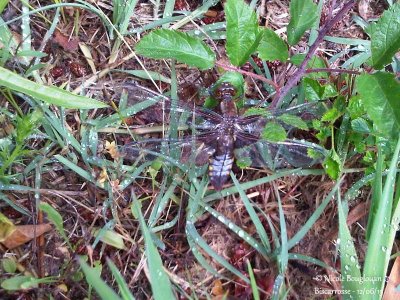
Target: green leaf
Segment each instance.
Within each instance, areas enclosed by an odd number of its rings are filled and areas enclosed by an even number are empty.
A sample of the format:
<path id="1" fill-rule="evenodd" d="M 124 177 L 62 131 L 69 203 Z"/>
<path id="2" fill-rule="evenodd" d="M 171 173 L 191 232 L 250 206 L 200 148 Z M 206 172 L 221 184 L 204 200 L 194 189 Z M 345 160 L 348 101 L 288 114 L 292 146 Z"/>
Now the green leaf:
<path id="1" fill-rule="evenodd" d="M 360 117 L 366 114 L 366 112 L 361 99 L 360 95 L 355 95 L 350 98 L 349 103 L 347 107 L 348 113 L 349 111 L 350 117 L 351 119 L 355 119 Z"/>
<path id="2" fill-rule="evenodd" d="M 3 258 L 1 261 L 2 267 L 5 272 L 10 273 L 15 273 L 17 269 L 17 267 L 16 260 L 12 257 L 8 257 L 10 258 Z"/>
<path id="3" fill-rule="evenodd" d="M 272 61 L 277 60 L 284 62 L 288 59 L 288 48 L 285 42 L 272 30 L 266 27 L 263 31 L 263 36 L 260 43 L 258 47 L 259 57 L 264 60 L 268 60 Z"/>
<path id="4" fill-rule="evenodd" d="M 268 141 L 273 142 L 281 142 L 285 140 L 287 138 L 287 134 L 285 130 L 280 124 L 273 122 L 269 122 L 265 127 L 262 133 L 262 138 Z"/>
<path id="5" fill-rule="evenodd" d="M 242 156 L 244 157 L 240 157 L 236 159 L 236 164 L 239 168 L 243 169 L 251 166 L 252 162 L 251 158 L 248 156 Z"/>
<path id="6" fill-rule="evenodd" d="M 61 106 L 67 108 L 86 109 L 107 107 L 108 105 L 99 101 L 86 97 L 76 95 L 54 86 L 48 86 L 40 85 L 32 81 L 26 79 L 4 68 L 0 67 L 0 86 L 4 86 L 12 90 L 23 93 L 47 103 Z"/>
<path id="7" fill-rule="evenodd" d="M 308 127 L 306 122 L 298 116 L 289 114 L 283 114 L 279 116 L 278 119 L 288 125 L 304 130 L 308 130 Z"/>
<path id="8" fill-rule="evenodd" d="M 392 58 L 395 54 L 400 48 L 400 3 L 396 3 L 383 13 L 383 14 L 377 23 L 370 25 L 367 30 L 370 34 L 371 40 L 372 64 L 376 69 L 381 69 L 392 61 Z"/>
<path id="9" fill-rule="evenodd" d="M 225 11 L 227 27 L 226 30 L 227 34 L 226 51 L 231 63 L 236 66 L 242 66 L 256 49 L 262 37 L 262 32 L 259 30 L 256 13 L 242 0 L 228 0 L 225 6 Z"/>
<path id="10" fill-rule="evenodd" d="M 236 93 L 235 97 L 239 97 L 243 95 L 244 94 L 244 90 L 245 82 L 243 76 L 243 75 L 237 72 L 225 72 L 218 80 L 215 84 L 215 87 L 218 88 L 218 86 L 222 83 L 229 83 L 236 89 Z"/>
<path id="11" fill-rule="evenodd" d="M 309 78 L 304 78 L 302 82 L 305 92 L 305 96 L 307 100 L 314 101 L 324 100 L 326 99 L 335 97 L 339 94 L 338 93 L 333 85 L 328 84 L 326 85 L 322 85 L 316 80 Z"/>
<path id="12" fill-rule="evenodd" d="M 71 249 L 72 247 L 66 234 L 63 225 L 63 219 L 59 212 L 50 205 L 47 203 L 43 202 L 39 204 L 39 209 L 47 214 L 48 219 L 54 224 L 57 230 L 66 242 Z"/>
<path id="13" fill-rule="evenodd" d="M 359 292 L 363 290 L 363 286 L 360 279 L 362 279 L 357 254 L 354 243 L 347 225 L 342 203 L 338 197 L 339 228 L 339 234 L 340 244 L 339 244 L 341 263 L 342 284 L 342 288 L 347 291 L 348 299 L 363 299 L 359 296 Z"/>
<path id="14" fill-rule="evenodd" d="M 369 116 L 372 120 L 377 128 L 384 136 L 389 137 L 399 131 L 400 119 L 400 104 L 399 100 L 400 90 L 400 83 L 395 79 L 394 75 L 389 73 L 380 72 L 372 75 L 367 74 L 361 75 L 356 79 L 356 84 L 358 92 L 361 96 L 362 102 Z"/>
<path id="15" fill-rule="evenodd" d="M 262 116 L 267 118 L 272 116 L 271 112 L 270 112 L 264 108 L 256 107 L 251 107 L 245 111 L 244 116 L 250 116 L 257 115 Z"/>
<path id="16" fill-rule="evenodd" d="M 321 99 L 323 92 L 323 88 L 319 83 L 317 80 L 315 80 L 308 78 L 303 78 L 303 81 L 302 81 L 305 93 L 305 98 L 310 101 L 317 101 Z"/>
<path id="17" fill-rule="evenodd" d="M 103 230 L 99 230 L 95 231 L 94 236 L 96 236 L 100 235 L 100 240 L 106 244 L 115 247 L 115 248 L 124 250 L 125 246 L 122 235 L 112 230 L 108 230 L 102 231 Z"/>
<path id="18" fill-rule="evenodd" d="M 14 224 L 4 215 L 0 212 L 0 242 L 1 242 L 7 239 L 15 230 L 16 229 Z"/>
<path id="19" fill-rule="evenodd" d="M 306 30 L 310 29 L 318 17 L 317 6 L 312 0 L 292 0 L 290 3 L 290 14 L 291 18 L 287 29 L 288 41 L 289 45 L 294 45 L 298 43 Z"/>
<path id="20" fill-rule="evenodd" d="M 23 290 L 23 285 L 30 284 L 30 287 L 37 287 L 37 283 L 35 282 L 35 278 L 31 276 L 15 276 L 5 280 L 1 283 L 1 287 L 5 290 L 12 291 Z"/>
<path id="21" fill-rule="evenodd" d="M 353 130 L 359 133 L 368 134 L 372 133 L 371 132 L 368 123 L 365 119 L 361 118 L 358 118 L 351 121 L 351 126 Z"/>
<path id="22" fill-rule="evenodd" d="M 154 80 L 156 82 L 160 82 L 158 81 L 164 82 L 168 84 L 171 84 L 171 79 L 162 75 L 162 74 L 153 71 L 147 70 L 147 72 L 144 70 L 128 70 L 118 69 L 114 71 L 116 71 L 126 73 L 139 78 L 148 79 Z"/>
<path id="23" fill-rule="evenodd" d="M 326 158 L 323 164 L 323 166 L 326 172 L 330 178 L 335 180 L 339 178 L 342 169 L 342 165 L 339 157 L 337 153 L 336 153 L 334 149 L 332 149 L 329 153 L 329 154 Z"/>
<path id="24" fill-rule="evenodd" d="M 135 299 L 130 290 L 128 285 L 124 279 L 124 278 L 118 269 L 112 261 L 113 260 L 107 259 L 107 264 L 109 267 L 118 285 L 119 289 L 121 295 L 124 300 L 133 300 Z"/>
<path id="25" fill-rule="evenodd" d="M 80 266 L 85 275 L 86 279 L 86 280 L 96 291 L 99 295 L 101 299 L 105 300 L 110 299 L 120 300 L 121 299 L 115 291 L 108 286 L 100 277 L 100 273 L 98 268 L 93 268 L 86 264 L 82 257 L 79 257 L 78 261 L 79 261 Z"/>
<path id="26" fill-rule="evenodd" d="M 143 215 L 141 211 L 141 205 L 139 201 L 135 197 L 132 193 L 133 203 L 131 207 L 132 213 L 138 220 L 144 238 L 145 246 L 146 252 L 145 250 L 149 272 L 149 279 L 153 292 L 153 296 L 155 300 L 159 300 L 163 299 L 168 300 L 176 299 L 174 295 L 171 283 L 168 276 L 165 272 L 163 266 L 162 260 L 152 239 L 150 231 L 146 223 Z"/>
<path id="27" fill-rule="evenodd" d="M 172 30 L 163 29 L 159 29 L 151 32 L 142 38 L 135 48 L 138 53 L 149 58 L 162 59 L 175 59 L 186 64 L 203 70 L 213 68 L 215 60 L 215 55 L 209 47 L 204 42 L 189 35 L 188 34 Z"/>

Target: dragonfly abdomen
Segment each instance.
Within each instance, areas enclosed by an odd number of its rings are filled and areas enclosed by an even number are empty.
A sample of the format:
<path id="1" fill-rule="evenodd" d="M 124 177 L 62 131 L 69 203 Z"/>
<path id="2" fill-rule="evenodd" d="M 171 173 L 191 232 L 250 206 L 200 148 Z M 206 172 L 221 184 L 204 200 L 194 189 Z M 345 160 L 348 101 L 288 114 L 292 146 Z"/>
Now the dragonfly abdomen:
<path id="1" fill-rule="evenodd" d="M 233 157 L 233 153 L 229 151 L 224 154 L 219 155 L 215 155 L 214 157 L 210 159 L 209 170 L 209 175 L 211 183 L 217 191 L 222 190 L 223 185 L 227 180 L 229 175 L 232 168 L 234 158 Z"/>

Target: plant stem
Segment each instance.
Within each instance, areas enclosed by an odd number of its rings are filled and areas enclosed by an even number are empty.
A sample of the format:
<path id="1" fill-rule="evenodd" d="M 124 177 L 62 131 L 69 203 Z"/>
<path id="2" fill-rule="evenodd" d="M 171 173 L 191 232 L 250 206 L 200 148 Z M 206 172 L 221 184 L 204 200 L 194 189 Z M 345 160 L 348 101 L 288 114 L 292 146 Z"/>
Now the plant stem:
<path id="1" fill-rule="evenodd" d="M 285 86 L 281 89 L 277 89 L 277 92 L 271 104 L 271 108 L 275 108 L 279 106 L 279 105 L 282 100 L 287 94 L 299 81 L 306 71 L 307 64 L 313 56 L 317 49 L 319 45 L 323 40 L 325 36 L 336 23 L 343 18 L 344 15 L 352 8 L 356 1 L 357 0 L 349 0 L 343 7 L 334 17 L 330 18 L 326 24 L 321 28 L 317 37 L 315 41 L 311 46 L 303 61 L 299 67 L 296 71 L 288 80 Z"/>
<path id="2" fill-rule="evenodd" d="M 273 87 L 278 94 L 280 88 L 278 84 L 273 81 L 266 78 L 262 76 L 249 72 L 240 69 L 240 68 L 225 64 L 217 61 L 215 64 L 216 64 L 216 66 L 220 67 L 226 70 L 237 72 L 261 81 L 265 82 Z"/>
<path id="3" fill-rule="evenodd" d="M 343 69 L 322 68 L 316 68 L 314 69 L 307 69 L 306 68 L 305 73 L 309 74 L 310 73 L 320 72 L 337 73 L 343 73 L 355 75 L 359 75 L 360 73 L 359 71 Z"/>

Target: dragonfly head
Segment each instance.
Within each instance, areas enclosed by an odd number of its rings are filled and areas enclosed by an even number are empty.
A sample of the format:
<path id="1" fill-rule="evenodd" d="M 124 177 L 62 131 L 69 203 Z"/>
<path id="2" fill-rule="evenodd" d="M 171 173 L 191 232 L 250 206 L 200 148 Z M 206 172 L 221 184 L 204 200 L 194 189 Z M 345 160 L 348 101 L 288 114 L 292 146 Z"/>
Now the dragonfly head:
<path id="1" fill-rule="evenodd" d="M 237 93 L 237 91 L 235 87 L 231 84 L 227 82 L 222 82 L 214 91 L 214 97 L 221 102 L 228 102 L 232 101 L 235 97 Z"/>

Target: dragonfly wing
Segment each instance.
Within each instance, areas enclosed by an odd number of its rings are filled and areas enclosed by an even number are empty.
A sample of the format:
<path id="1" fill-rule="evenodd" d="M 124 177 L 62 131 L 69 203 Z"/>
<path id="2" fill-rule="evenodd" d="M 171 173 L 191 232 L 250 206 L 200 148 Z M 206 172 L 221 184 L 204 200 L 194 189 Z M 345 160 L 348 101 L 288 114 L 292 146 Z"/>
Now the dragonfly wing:
<path id="1" fill-rule="evenodd" d="M 206 127 L 207 128 L 218 123 L 222 120 L 222 116 L 211 110 L 181 102 L 176 103 L 169 97 L 151 90 L 133 82 L 113 87 L 114 94 L 116 99 L 123 99 L 123 95 L 126 95 L 128 107 L 136 106 L 138 112 L 143 112 L 145 115 L 145 123 L 160 123 L 168 121 L 168 116 L 174 112 L 179 117 L 184 115 L 185 121 L 195 124 L 201 123 L 202 128 Z M 203 124 L 202 120 L 206 120 L 207 122 Z"/>
<path id="2" fill-rule="evenodd" d="M 308 167 L 322 162 L 322 158 L 326 155 L 326 150 L 315 144 L 303 141 L 289 140 L 279 143 L 272 143 L 261 139 L 260 141 L 236 150 L 236 158 L 245 162 L 247 161 L 251 166 L 258 167 L 266 167 L 272 169 L 284 168 L 289 166 L 296 167 Z"/>
<path id="3" fill-rule="evenodd" d="M 174 140 L 170 139 L 151 139 L 138 141 L 122 146 L 120 149 L 121 156 L 125 159 L 131 161 L 151 161 L 160 158 L 167 162 L 189 164 L 193 163 L 199 166 L 207 164 L 209 157 L 213 152 L 213 145 L 205 145 L 202 137 L 200 134 L 199 138 L 189 137 Z"/>

